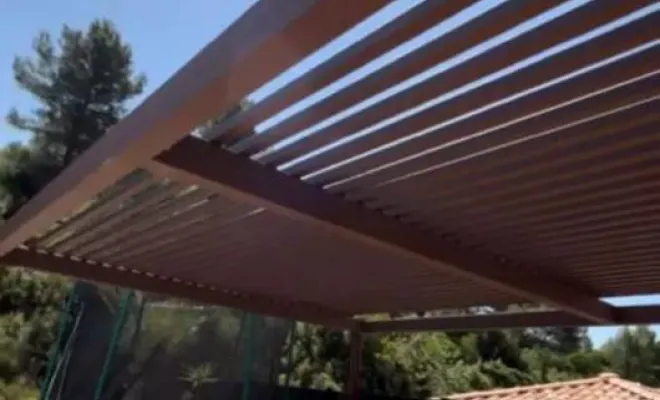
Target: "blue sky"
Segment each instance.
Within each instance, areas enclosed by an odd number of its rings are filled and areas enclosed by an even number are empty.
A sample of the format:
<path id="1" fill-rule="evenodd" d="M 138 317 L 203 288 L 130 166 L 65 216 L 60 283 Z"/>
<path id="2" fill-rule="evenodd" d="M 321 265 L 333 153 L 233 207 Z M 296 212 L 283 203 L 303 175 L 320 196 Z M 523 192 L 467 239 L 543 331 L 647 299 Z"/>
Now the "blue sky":
<path id="1" fill-rule="evenodd" d="M 11 140 L 25 138 L 24 134 L 12 130 L 4 123 L 4 114 L 12 105 L 28 111 L 32 105 L 31 98 L 14 86 L 11 66 L 14 55 L 30 55 L 32 40 L 41 29 L 57 34 L 64 23 L 76 28 L 84 28 L 93 18 L 104 17 L 111 19 L 118 27 L 124 38 L 132 45 L 136 69 L 148 75 L 147 93 L 154 90 L 220 32 L 255 2 L 251 0 L 162 0 L 133 1 L 129 0 L 61 0 L 57 1 L 43 0 L 0 1 L 0 101 L 0 112 L 3 116 L 0 126 L 0 146 Z"/>
<path id="2" fill-rule="evenodd" d="M 147 94 L 157 87 L 252 4 L 254 0 L 150 0 L 131 1 L 127 0 L 62 0 L 56 1 L 24 0 L 0 2 L 0 35 L 3 39 L 0 45 L 0 115 L 13 106 L 25 111 L 33 106 L 32 99 L 14 86 L 11 67 L 14 56 L 31 54 L 31 41 L 40 29 L 56 34 L 64 23 L 77 28 L 85 27 L 93 18 L 106 17 L 115 22 L 123 36 L 133 47 L 136 70 L 148 74 Z M 360 38 L 374 28 L 420 2 L 420 0 L 399 0 L 321 50 L 250 96 L 257 101 L 306 70 L 333 55 L 347 43 Z M 470 18 L 474 17 L 504 0 L 493 0 L 486 6 L 475 7 L 423 35 L 359 70 L 310 99 L 294 106 L 260 125 L 261 130 L 304 108 L 370 72 L 414 49 Z M 588 0 L 571 0 L 568 6 L 546 14 L 534 22 L 500 38 L 505 41 L 510 37 L 582 4 Z M 15 131 L 2 120 L 0 124 L 0 146 L 12 141 L 28 138 L 24 133 Z M 660 295 L 613 300 L 616 305 L 660 303 Z M 615 328 L 598 328 L 590 331 L 594 344 L 599 345 L 614 333 Z M 439 66 L 432 72 L 393 89 L 390 95 L 453 65 L 449 62 Z M 456 58 L 453 63 L 461 63 L 489 46 L 482 48 Z M 383 98 L 382 96 L 358 105 L 351 114 Z M 300 134 L 309 134 L 323 126 L 322 123 Z M 346 116 L 340 116 L 324 122 L 328 124 Z"/>

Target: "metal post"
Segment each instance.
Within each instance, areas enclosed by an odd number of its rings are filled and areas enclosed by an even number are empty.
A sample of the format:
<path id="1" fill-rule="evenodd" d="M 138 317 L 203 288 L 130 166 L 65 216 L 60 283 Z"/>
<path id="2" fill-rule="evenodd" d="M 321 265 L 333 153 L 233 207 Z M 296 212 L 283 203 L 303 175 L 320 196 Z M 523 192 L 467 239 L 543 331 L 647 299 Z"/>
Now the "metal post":
<path id="1" fill-rule="evenodd" d="M 50 395 L 51 380 L 54 379 L 54 373 L 60 348 L 63 347 L 64 335 L 69 319 L 69 313 L 71 312 L 75 294 L 73 286 L 69 291 L 63 307 L 60 312 L 60 317 L 58 325 L 57 337 L 49 354 L 48 362 L 45 376 L 41 385 L 40 392 L 40 399 L 45 400 L 49 399 Z"/>
<path id="2" fill-rule="evenodd" d="M 254 362 L 254 316 L 250 313 L 248 313 L 245 318 L 245 324 L 244 328 L 245 330 L 244 345 L 243 364 L 243 381 L 242 400 L 249 400 L 251 396 L 252 375 Z"/>
<path id="3" fill-rule="evenodd" d="M 128 315 L 128 310 L 132 299 L 134 295 L 134 291 L 126 291 L 124 293 L 119 306 L 118 316 L 111 336 L 102 370 L 96 388 L 94 396 L 94 400 L 100 400 L 107 381 L 109 377 L 112 366 L 113 359 L 117 349 L 117 346 L 121 338 L 122 333 L 125 326 Z"/>
<path id="4" fill-rule="evenodd" d="M 350 349 L 349 370 L 349 374 L 346 389 L 347 399 L 354 400 L 359 399 L 360 383 L 360 379 L 362 363 L 363 333 L 357 328 L 350 331 Z"/>

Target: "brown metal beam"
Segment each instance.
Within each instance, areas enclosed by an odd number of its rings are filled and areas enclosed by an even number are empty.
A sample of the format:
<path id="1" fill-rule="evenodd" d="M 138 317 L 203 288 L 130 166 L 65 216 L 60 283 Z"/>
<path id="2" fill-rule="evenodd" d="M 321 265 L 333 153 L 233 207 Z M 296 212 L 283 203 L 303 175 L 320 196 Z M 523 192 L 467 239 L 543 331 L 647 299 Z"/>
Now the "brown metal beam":
<path id="1" fill-rule="evenodd" d="M 386 0 L 361 1 L 345 0 L 270 0 L 258 2 L 198 54 L 133 112 L 116 125 L 5 224 L 0 227 L 0 255 L 7 253 L 86 202 L 107 187 L 143 164 L 204 122 L 219 115 L 245 99 L 249 94 L 386 4 Z"/>
<path id="2" fill-rule="evenodd" d="M 332 232 L 373 246 L 424 262 L 427 266 L 469 278 L 500 291 L 511 293 L 533 301 L 557 306 L 572 314 L 593 322 L 616 322 L 616 317 L 612 307 L 589 295 L 587 291 L 567 285 L 555 279 L 536 266 L 519 267 L 497 257 L 473 252 L 442 238 L 428 235 L 396 220 L 384 216 L 377 212 L 330 195 L 320 189 L 303 183 L 296 178 L 290 177 L 265 167 L 196 138 L 188 137 L 157 157 L 155 164 L 149 167 L 153 172 L 166 175 L 189 184 L 199 184 L 228 197 L 259 206 Z"/>
<path id="3" fill-rule="evenodd" d="M 256 153 L 267 149 L 274 144 L 318 123 L 325 119 L 392 87 L 481 43 L 510 29 L 519 24 L 544 12 L 561 3 L 560 0 L 531 2 L 506 2 L 481 15 L 461 26 L 405 55 L 395 62 L 387 65 L 353 84 L 341 89 L 334 94 L 318 102 L 258 135 L 253 135 L 234 149 L 240 149 L 242 153 Z"/>
<path id="4" fill-rule="evenodd" d="M 347 399 L 356 400 L 360 398 L 362 362 L 363 342 L 363 334 L 358 326 L 350 331 L 350 339 L 349 344 L 350 348 L 349 369 L 348 379 L 345 390 Z"/>
<path id="5" fill-rule="evenodd" d="M 314 305 L 302 302 L 292 302 L 220 288 L 213 288 L 212 286 L 180 281 L 173 277 L 158 276 L 113 265 L 93 263 L 64 256 L 58 256 L 18 247 L 0 258 L 0 265 L 11 265 L 22 266 L 75 277 L 79 279 L 132 288 L 138 290 L 198 301 L 203 303 L 226 306 L 260 314 L 295 319 L 338 329 L 348 329 L 355 325 L 349 316 Z"/>
<path id="6" fill-rule="evenodd" d="M 374 31 L 362 39 L 347 47 L 327 61 L 315 67 L 298 78 L 292 81 L 255 105 L 216 126 L 206 137 L 213 139 L 219 138 L 220 142 L 226 145 L 230 145 L 243 138 L 259 123 L 279 112 L 294 103 L 312 94 L 405 42 L 413 38 L 462 10 L 477 2 L 476 0 L 433 0 L 423 2 Z M 541 7 L 546 7 L 544 3 Z"/>
<path id="7" fill-rule="evenodd" d="M 512 66 L 551 47 L 572 39 L 602 25 L 613 21 L 650 2 L 623 2 L 616 0 L 601 0 L 588 3 L 529 32 L 507 41 L 464 62 L 435 75 L 373 105 L 278 149 L 259 157 L 260 162 L 271 165 L 278 165 L 290 162 L 304 155 L 351 136 L 355 133 L 410 110 L 411 106 L 423 104 L 496 72 Z M 301 176 L 344 159 L 340 154 L 350 153 L 354 155 L 371 148 L 375 144 L 381 145 L 479 108 L 509 96 L 633 48 L 657 38 L 656 28 L 660 21 L 660 13 L 655 13 L 528 67 L 467 92 L 462 95 L 417 112 L 370 133 L 335 146 L 315 156 L 285 168 L 288 174 Z M 522 2 L 528 6 L 547 5 L 548 1 L 538 2 Z M 439 41 L 445 45 L 453 39 L 442 36 Z M 256 138 L 268 138 L 271 133 L 265 131 Z M 304 110 L 304 114 L 312 113 L 316 105 Z M 362 81 L 348 87 L 355 91 Z M 520 2 L 506 3 L 501 7 L 511 4 L 520 6 Z M 286 126 L 288 120 L 284 120 L 281 126 Z M 338 92 L 335 96 L 346 96 Z M 277 131 L 277 124 L 271 131 Z"/>
<path id="8" fill-rule="evenodd" d="M 523 312 L 477 315 L 463 315 L 429 318 L 420 318 L 367 322 L 361 324 L 362 332 L 369 333 L 406 332 L 440 331 L 464 331 L 537 327 L 562 327 L 595 326 L 612 325 L 605 323 L 588 323 L 583 319 L 562 311 L 538 311 L 536 312 Z M 660 304 L 650 306 L 641 306 L 621 307 L 615 308 L 620 318 L 615 325 L 630 325 L 660 323 Z"/>

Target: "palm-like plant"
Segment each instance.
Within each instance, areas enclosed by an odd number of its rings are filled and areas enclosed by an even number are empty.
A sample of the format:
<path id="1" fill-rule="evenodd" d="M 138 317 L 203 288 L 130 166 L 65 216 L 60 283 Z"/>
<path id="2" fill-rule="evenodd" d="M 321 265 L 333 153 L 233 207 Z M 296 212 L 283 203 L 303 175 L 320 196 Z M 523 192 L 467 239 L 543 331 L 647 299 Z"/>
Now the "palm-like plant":
<path id="1" fill-rule="evenodd" d="M 197 366 L 188 366 L 184 367 L 183 375 L 179 379 L 190 385 L 190 390 L 184 394 L 184 399 L 199 399 L 199 397 L 202 386 L 216 382 L 218 379 L 214 377 L 215 371 L 215 364 L 208 362 L 207 363 L 203 363 Z"/>

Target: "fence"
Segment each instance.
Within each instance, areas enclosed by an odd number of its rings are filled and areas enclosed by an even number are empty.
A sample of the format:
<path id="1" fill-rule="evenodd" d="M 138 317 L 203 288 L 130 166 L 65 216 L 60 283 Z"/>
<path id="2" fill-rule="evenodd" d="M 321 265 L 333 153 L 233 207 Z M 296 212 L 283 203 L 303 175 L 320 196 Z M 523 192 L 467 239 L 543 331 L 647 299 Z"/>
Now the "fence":
<path id="1" fill-rule="evenodd" d="M 229 308 L 204 306 L 152 296 L 136 292 L 81 282 L 76 284 L 67 298 L 58 330 L 57 341 L 51 354 L 41 392 L 42 400 L 131 400 L 154 399 L 172 400 L 231 399 L 272 399 L 291 400 L 304 399 L 333 400 L 343 397 L 340 393 L 284 387 L 282 383 L 290 380 L 282 378 L 286 344 L 294 326 L 294 321 L 260 316 Z"/>

